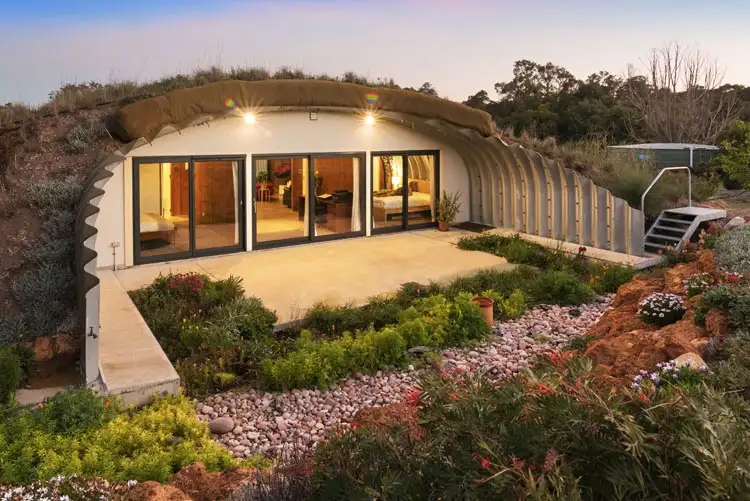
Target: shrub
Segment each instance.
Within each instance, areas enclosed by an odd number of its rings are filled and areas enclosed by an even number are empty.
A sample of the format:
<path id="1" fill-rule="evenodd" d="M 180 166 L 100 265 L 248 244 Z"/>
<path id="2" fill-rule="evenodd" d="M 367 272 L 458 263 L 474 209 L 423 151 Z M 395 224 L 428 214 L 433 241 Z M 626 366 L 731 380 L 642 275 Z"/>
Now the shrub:
<path id="1" fill-rule="evenodd" d="M 582 283 L 579 277 L 569 271 L 559 271 L 548 271 L 540 274 L 531 285 L 531 295 L 538 303 L 547 304 L 572 305 L 578 305 L 592 300 L 597 296 L 592 288 L 586 284 Z"/>
<path id="2" fill-rule="evenodd" d="M 367 327 L 368 321 L 366 314 L 363 310 L 350 304 L 341 306 L 331 306 L 324 303 L 316 303 L 308 312 L 305 319 L 304 324 L 311 332 L 319 336 L 338 336 L 345 332 L 353 332 Z"/>
<path id="3" fill-rule="evenodd" d="M 750 225 L 746 225 L 721 234 L 715 242 L 714 252 L 716 260 L 726 271 L 744 274 L 750 274 Z"/>
<path id="4" fill-rule="evenodd" d="M 712 375 L 712 383 L 718 388 L 724 391 L 731 392 L 738 392 L 746 399 L 750 399 L 750 358 L 747 353 L 750 353 L 750 335 L 746 330 L 728 338 L 721 343 L 720 354 L 722 359 L 714 366 Z"/>
<path id="5" fill-rule="evenodd" d="M 92 412 L 82 421 L 74 415 L 72 409 L 84 410 L 86 404 L 101 398 L 77 393 L 65 399 L 65 411 L 58 415 L 59 420 L 38 410 L 18 409 L 7 410 L 0 424 L 0 484 L 24 484 L 61 475 L 80 475 L 101 477 L 108 480 L 154 480 L 164 483 L 181 468 L 195 461 L 202 461 L 210 472 L 228 468 L 235 464 L 227 451 L 211 440 L 207 425 L 197 420 L 192 403 L 183 397 L 166 397 L 132 414 L 122 414 L 106 422 Z"/>
<path id="6" fill-rule="evenodd" d="M 505 297 L 491 290 L 486 291 L 481 294 L 494 300 L 493 311 L 493 317 L 497 320 L 506 320 L 518 318 L 524 314 L 527 308 L 528 299 L 525 293 L 517 288 L 510 296 Z"/>
<path id="7" fill-rule="evenodd" d="M 69 150 L 74 153 L 82 153 L 93 143 L 98 139 L 109 136 L 106 126 L 102 121 L 94 119 L 75 125 L 71 130 L 66 137 L 66 143 Z"/>
<path id="8" fill-rule="evenodd" d="M 59 211 L 75 213 L 82 191 L 82 186 L 73 177 L 69 177 L 62 180 L 45 180 L 35 183 L 28 191 L 26 196 L 29 202 L 43 215 L 48 214 L 54 211 Z"/>
<path id="9" fill-rule="evenodd" d="M 457 278 L 446 287 L 444 293 L 448 299 L 452 299 L 462 292 L 478 295 L 487 290 L 491 290 L 505 297 L 510 296 L 514 291 L 519 289 L 526 293 L 530 292 L 531 288 L 539 273 L 536 269 L 523 265 L 521 265 L 509 272 L 492 269 L 481 270 L 472 275 Z"/>
<path id="10" fill-rule="evenodd" d="M 292 388 L 311 386 L 326 387 L 335 381 L 356 371 L 369 372 L 398 365 L 404 361 L 406 349 L 419 345 L 439 346 L 456 344 L 464 341 L 486 337 L 491 331 L 478 306 L 472 302 L 470 294 L 459 294 L 454 302 L 449 302 L 443 295 L 435 295 L 415 301 L 413 306 L 401 312 L 398 324 L 378 330 L 372 328 L 352 334 L 346 331 L 339 337 L 331 339 L 314 339 L 310 331 L 303 331 L 296 343 L 294 350 L 280 358 L 263 360 L 261 370 L 264 381 L 272 388 L 287 390 Z"/>
<path id="11" fill-rule="evenodd" d="M 691 367 L 690 360 L 686 361 L 684 365 L 679 366 L 675 360 L 656 364 L 656 370 L 652 372 L 644 370 L 640 370 L 638 374 L 634 376 L 631 385 L 632 390 L 643 394 L 653 396 L 654 393 L 673 387 L 679 387 L 686 390 L 698 387 L 701 383 L 704 375 L 708 370 L 707 366 L 703 365 L 699 367 Z"/>
<path id="12" fill-rule="evenodd" d="M 397 298 L 375 296 L 377 297 L 370 298 L 368 303 L 363 309 L 367 319 L 368 324 L 372 324 L 375 329 L 380 329 L 386 326 L 394 324 L 397 322 L 402 309 Z"/>
<path id="13" fill-rule="evenodd" d="M 462 237 L 458 242 L 458 247 L 465 250 L 471 250 L 487 252 L 504 258 L 511 263 L 524 264 L 541 268 L 547 268 L 554 258 L 552 251 L 540 245 L 524 240 L 517 234 L 511 237 L 507 237 L 494 234 L 486 234 L 473 237 Z"/>
<path id="14" fill-rule="evenodd" d="M 80 389 L 75 389 L 61 392 L 43 402 L 38 418 L 46 429 L 56 434 L 77 434 L 84 433 L 93 428 L 98 428 L 117 417 L 121 409 L 118 400 L 98 395 L 88 390 Z"/>
<path id="15" fill-rule="evenodd" d="M 195 397 L 200 397 L 230 388 L 239 382 L 240 377 L 233 372 L 238 364 L 238 356 L 232 349 L 224 352 L 213 352 L 210 357 L 199 355 L 192 356 L 179 360 L 175 364 L 175 368 L 180 376 L 180 383 L 186 394 Z"/>
<path id="16" fill-rule="evenodd" d="M 567 350 L 579 350 L 585 352 L 590 344 L 598 340 L 599 338 L 593 335 L 586 335 L 570 339 L 563 349 Z"/>
<path id="17" fill-rule="evenodd" d="M 20 385 L 22 378 L 22 373 L 21 362 L 18 356 L 14 350 L 5 346 L 0 346 L 0 405 L 5 403 L 14 398 L 15 391 Z"/>
<path id="18" fill-rule="evenodd" d="M 601 384 L 590 360 L 575 357 L 567 362 L 541 363 L 513 378 L 494 385 L 481 375 L 467 374 L 449 375 L 429 374 L 422 382 L 420 399 L 414 402 L 417 407 L 418 437 L 406 432 L 405 426 L 379 427 L 358 426 L 353 430 L 339 433 L 317 448 L 314 483 L 317 499 L 439 499 L 479 500 L 488 499 L 681 499 L 687 497 L 694 499 L 745 499 L 750 491 L 750 480 L 744 472 L 750 465 L 750 443 L 736 439 L 750 432 L 745 416 L 750 407 L 738 397 L 695 384 L 679 391 L 668 389 L 653 393 L 612 390 L 609 384 Z"/>
<path id="19" fill-rule="evenodd" d="M 681 297 L 673 294 L 663 293 L 652 293 L 639 303 L 639 308 L 637 312 L 638 317 L 647 322 L 661 326 L 665 326 L 676 322 L 682 318 L 685 312 L 684 302 Z"/>
<path id="20" fill-rule="evenodd" d="M 684 281 L 687 295 L 690 298 L 704 293 L 714 286 L 716 283 L 712 276 L 708 273 L 700 273 L 690 277 Z"/>
<path id="21" fill-rule="evenodd" d="M 440 285 L 436 283 L 431 283 L 428 285 L 421 284 L 416 282 L 408 282 L 401 285 L 395 297 L 396 300 L 401 307 L 406 308 L 410 306 L 418 299 L 428 297 L 440 293 L 441 289 Z"/>
<path id="22" fill-rule="evenodd" d="M 614 264 L 593 264 L 590 269 L 590 284 L 597 294 L 601 294 L 616 293 L 619 287 L 624 284 L 630 282 L 637 272 L 634 268 L 627 266 L 622 266 Z"/>
<path id="23" fill-rule="evenodd" d="M 44 263 L 26 271 L 11 282 L 11 291 L 16 302 L 23 307 L 22 320 L 25 334 L 30 338 L 37 336 L 55 334 L 67 315 L 71 313 L 71 304 L 75 297 L 75 279 L 69 263 Z"/>
<path id="24" fill-rule="evenodd" d="M 708 312 L 713 309 L 717 309 L 726 313 L 728 317 L 729 326 L 735 329 L 743 328 L 750 324 L 750 287 L 743 285 L 731 285 L 724 284 L 710 290 L 701 296 L 700 304 L 696 308 L 696 322 L 700 325 L 705 325 L 705 318 Z"/>

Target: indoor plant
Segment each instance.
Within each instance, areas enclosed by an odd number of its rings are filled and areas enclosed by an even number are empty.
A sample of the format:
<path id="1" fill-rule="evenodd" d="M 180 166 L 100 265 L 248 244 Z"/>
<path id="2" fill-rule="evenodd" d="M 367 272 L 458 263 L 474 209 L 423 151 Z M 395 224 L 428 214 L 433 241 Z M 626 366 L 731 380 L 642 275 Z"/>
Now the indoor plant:
<path id="1" fill-rule="evenodd" d="M 440 232 L 441 231 L 448 231 L 450 223 L 454 222 L 461 207 L 460 195 L 458 192 L 449 194 L 443 190 L 443 195 L 438 202 L 437 211 L 437 219 Z"/>

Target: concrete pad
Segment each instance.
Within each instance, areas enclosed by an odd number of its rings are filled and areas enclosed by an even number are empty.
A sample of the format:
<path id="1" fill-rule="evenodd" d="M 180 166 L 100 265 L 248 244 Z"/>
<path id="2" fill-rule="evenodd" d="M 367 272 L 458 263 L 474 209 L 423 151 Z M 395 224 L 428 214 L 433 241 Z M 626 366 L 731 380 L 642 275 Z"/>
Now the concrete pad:
<path id="1" fill-rule="evenodd" d="M 127 405 L 146 403 L 152 394 L 176 394 L 179 389 L 179 376 L 158 343 L 121 283 L 111 270 L 99 270 L 98 275 L 101 286 L 99 343 L 99 358 L 100 372 L 106 392 L 111 395 L 120 395 Z M 136 268 L 137 276 L 140 276 L 141 269 Z"/>
<path id="2" fill-rule="evenodd" d="M 638 270 L 652 265 L 652 259 L 647 257 L 642 257 L 586 246 L 586 256 L 595 259 L 634 267 Z M 508 237 L 518 235 L 525 240 L 553 249 L 559 248 L 565 252 L 571 254 L 577 254 L 580 244 L 574 243 L 517 232 L 507 229 L 496 228 L 485 232 Z"/>
<path id="3" fill-rule="evenodd" d="M 509 270 L 514 268 L 505 259 L 487 253 L 461 250 L 452 244 L 461 236 L 473 234 L 457 230 L 442 232 L 427 230 L 336 241 L 191 260 L 211 276 L 221 279 L 231 276 L 242 277 L 247 296 L 258 296 L 265 305 L 276 312 L 282 324 L 302 318 L 307 310 L 318 302 L 340 305 L 350 303 L 362 306 L 374 295 L 393 293 L 405 282 L 447 281 L 459 275 L 467 275 L 481 269 L 498 267 Z M 139 267 L 115 272 L 120 281 L 130 290 L 150 283 L 165 267 Z"/>

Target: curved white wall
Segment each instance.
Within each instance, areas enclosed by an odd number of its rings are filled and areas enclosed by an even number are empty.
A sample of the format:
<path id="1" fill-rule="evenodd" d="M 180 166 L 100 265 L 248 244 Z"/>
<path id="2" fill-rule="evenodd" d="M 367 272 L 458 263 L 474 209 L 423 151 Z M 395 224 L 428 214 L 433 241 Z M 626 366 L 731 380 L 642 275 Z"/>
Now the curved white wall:
<path id="1" fill-rule="evenodd" d="M 319 112 L 317 121 L 310 121 L 308 112 L 274 112 L 260 115 L 256 124 L 248 125 L 241 118 L 231 117 L 216 120 L 159 137 L 152 142 L 130 151 L 128 157 L 223 155 L 247 155 L 249 168 L 252 155 L 361 152 L 368 152 L 367 180 L 368 194 L 370 182 L 369 152 L 382 151 L 440 150 L 440 189 L 461 194 L 463 205 L 456 221 L 469 220 L 469 185 L 468 170 L 457 152 L 445 144 L 411 130 L 405 126 L 383 121 L 367 127 L 360 117 L 348 114 Z M 99 267 L 112 265 L 110 241 L 118 241 L 122 244 L 117 253 L 117 266 L 132 265 L 132 162 L 127 161 L 115 170 L 115 176 L 105 185 L 106 194 L 100 205 L 102 211 L 95 222 L 99 232 L 96 243 Z M 248 213 L 247 223 L 250 230 L 252 214 Z"/>

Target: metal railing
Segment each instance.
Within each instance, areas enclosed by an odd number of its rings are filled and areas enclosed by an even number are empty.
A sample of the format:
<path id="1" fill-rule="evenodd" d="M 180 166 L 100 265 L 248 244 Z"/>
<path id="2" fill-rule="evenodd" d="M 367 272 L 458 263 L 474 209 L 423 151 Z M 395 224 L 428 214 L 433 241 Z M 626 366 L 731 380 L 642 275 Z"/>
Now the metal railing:
<path id="1" fill-rule="evenodd" d="M 645 198 L 648 193 L 666 171 L 673 170 L 688 170 L 688 206 L 692 208 L 692 176 L 691 169 L 686 166 L 676 166 L 674 167 L 669 167 L 663 168 L 643 193 L 641 197 L 641 211 L 645 211 Z"/>

